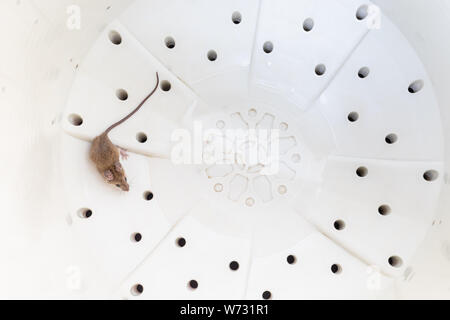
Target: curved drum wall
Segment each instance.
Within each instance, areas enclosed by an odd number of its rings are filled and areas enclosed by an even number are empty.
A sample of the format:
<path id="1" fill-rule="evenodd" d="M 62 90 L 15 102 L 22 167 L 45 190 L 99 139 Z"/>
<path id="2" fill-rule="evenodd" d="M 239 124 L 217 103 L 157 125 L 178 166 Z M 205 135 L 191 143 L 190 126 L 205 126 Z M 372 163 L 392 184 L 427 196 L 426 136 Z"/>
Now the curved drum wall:
<path id="1" fill-rule="evenodd" d="M 39 3 L 24 1 L 3 4 L 3 37 L 12 49 L 2 53 L 1 94 L 5 174 L 1 192 L 5 222 L 1 231 L 7 262 L 1 266 L 3 280 L 8 284 L 1 293 L 5 297 L 218 298 L 259 298 L 268 290 L 273 298 L 311 298 L 446 297 L 449 249 L 447 220 L 448 116 L 447 69 L 444 35 L 448 30 L 448 6 L 441 0 L 426 5 L 420 1 L 375 1 L 382 13 L 381 29 L 368 28 L 363 1 L 264 1 L 200 3 L 195 8 L 185 2 L 149 1 L 115 1 Z M 278 175 L 265 176 L 247 158 L 239 168 L 208 165 L 174 166 L 168 158 L 171 149 L 170 136 L 174 129 L 194 130 L 195 121 L 218 130 L 255 128 L 280 129 L 281 169 Z M 87 159 L 88 140 L 132 108 L 154 84 L 154 72 L 158 70 L 165 85 L 135 118 L 111 134 L 113 142 L 129 150 L 131 157 L 123 163 L 131 182 L 131 192 L 125 195 L 105 185 Z M 128 92 L 125 102 L 117 98 L 118 88 Z M 82 126 L 74 126 L 74 116 L 83 118 Z M 196 280 L 199 288 L 192 290 L 189 281 Z M 145 287 L 142 294 L 135 290 L 138 283 Z M 75 23 L 80 8 L 80 29 Z M 181 237 L 187 242 L 182 248 L 178 244 Z M 88 208 L 93 216 L 84 218 Z M 143 237 L 136 243 L 137 232 Z"/>

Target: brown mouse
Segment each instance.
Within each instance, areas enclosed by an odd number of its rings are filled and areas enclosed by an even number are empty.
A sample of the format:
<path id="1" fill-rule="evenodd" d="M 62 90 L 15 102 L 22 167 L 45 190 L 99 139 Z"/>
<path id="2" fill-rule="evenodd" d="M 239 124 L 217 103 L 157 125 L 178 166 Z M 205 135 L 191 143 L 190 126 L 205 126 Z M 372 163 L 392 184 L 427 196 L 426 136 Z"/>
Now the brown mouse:
<path id="1" fill-rule="evenodd" d="M 120 162 L 119 154 L 119 149 L 111 141 L 108 136 L 109 132 L 126 121 L 134 115 L 156 91 L 159 85 L 159 76 L 156 72 L 157 83 L 153 91 L 139 104 L 135 110 L 121 120 L 112 125 L 102 134 L 93 140 L 90 151 L 90 158 L 96 164 L 97 169 L 106 181 L 108 184 L 113 184 L 124 191 L 129 191 L 129 185 L 123 168 Z"/>

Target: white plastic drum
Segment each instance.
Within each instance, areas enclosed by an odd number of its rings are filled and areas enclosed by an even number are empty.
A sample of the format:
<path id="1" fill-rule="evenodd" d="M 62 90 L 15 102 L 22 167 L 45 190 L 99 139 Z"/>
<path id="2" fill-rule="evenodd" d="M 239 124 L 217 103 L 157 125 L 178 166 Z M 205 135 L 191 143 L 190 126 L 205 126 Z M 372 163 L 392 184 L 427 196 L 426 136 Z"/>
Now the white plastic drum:
<path id="1" fill-rule="evenodd" d="M 449 196 L 448 181 L 450 125 L 448 44 L 450 7 L 448 1 L 282 0 L 212 0 L 60 1 L 21 1 L 1 3 L 3 40 L 12 49 L 2 53 L 0 87 L 4 173 L 0 194 L 4 217 L 1 230 L 6 262 L 0 265 L 1 298 L 216 299 L 312 299 L 449 298 L 450 270 Z M 91 140 L 132 111 L 154 86 L 158 72 L 161 82 L 156 93 L 134 117 L 110 133 L 111 141 L 129 153 L 122 161 L 131 188 L 128 193 L 105 183 L 88 157 Z"/>

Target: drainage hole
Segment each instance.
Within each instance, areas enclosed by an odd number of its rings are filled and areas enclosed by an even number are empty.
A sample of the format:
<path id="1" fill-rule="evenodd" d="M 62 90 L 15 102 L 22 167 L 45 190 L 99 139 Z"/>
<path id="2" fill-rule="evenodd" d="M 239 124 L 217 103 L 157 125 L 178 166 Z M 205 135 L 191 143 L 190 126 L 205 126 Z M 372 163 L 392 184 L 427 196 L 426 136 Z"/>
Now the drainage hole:
<path id="1" fill-rule="evenodd" d="M 217 120 L 216 127 L 221 130 L 225 128 L 226 124 L 224 121 L 220 120 L 218 122 Z"/>
<path id="2" fill-rule="evenodd" d="M 253 207 L 255 204 L 255 200 L 252 198 L 250 197 L 246 199 L 245 204 L 249 207 Z"/>
<path id="3" fill-rule="evenodd" d="M 229 264 L 229 268 L 233 271 L 237 271 L 239 268 L 239 263 L 237 261 L 233 261 Z"/>
<path id="4" fill-rule="evenodd" d="M 368 169 L 365 167 L 360 167 L 356 170 L 356 174 L 360 177 L 366 177 L 368 174 Z"/>
<path id="5" fill-rule="evenodd" d="M 136 140 L 140 143 L 146 143 L 148 140 L 148 138 L 146 134 L 142 132 L 141 132 L 136 135 Z"/>
<path id="6" fill-rule="evenodd" d="M 287 192 L 287 187 L 284 185 L 280 185 L 278 188 L 278 193 L 281 195 L 285 195 Z"/>
<path id="7" fill-rule="evenodd" d="M 144 292 L 144 288 L 143 285 L 139 284 L 134 285 L 131 289 L 131 294 L 135 296 L 139 296 L 140 295 Z"/>
<path id="8" fill-rule="evenodd" d="M 363 5 L 359 7 L 356 13 L 356 18 L 359 20 L 364 20 L 368 15 L 368 5 Z"/>
<path id="9" fill-rule="evenodd" d="M 338 264 L 333 264 L 331 267 L 331 272 L 334 274 L 340 274 L 342 271 L 342 267 Z"/>
<path id="10" fill-rule="evenodd" d="M 400 257 L 396 256 L 390 256 L 388 260 L 389 265 L 390 265 L 395 268 L 399 268 L 403 265 L 403 261 Z"/>
<path id="11" fill-rule="evenodd" d="M 300 154 L 293 154 L 291 158 L 292 162 L 295 163 L 299 163 L 301 161 L 301 157 Z"/>
<path id="12" fill-rule="evenodd" d="M 314 20 L 312 18 L 308 18 L 304 21 L 303 26 L 304 31 L 308 32 L 312 31 L 312 30 L 314 27 Z"/>
<path id="13" fill-rule="evenodd" d="M 363 79 L 367 77 L 369 75 L 370 71 L 371 70 L 367 67 L 362 67 L 358 72 L 358 74 L 359 78 Z"/>
<path id="14" fill-rule="evenodd" d="M 326 70 L 326 66 L 324 64 L 320 64 L 316 66 L 315 71 L 316 75 L 321 76 L 325 74 Z"/>
<path id="15" fill-rule="evenodd" d="M 198 288 L 198 282 L 195 280 L 191 280 L 190 282 L 189 280 L 188 286 L 190 289 L 195 290 Z"/>
<path id="16" fill-rule="evenodd" d="M 355 122 L 359 120 L 359 114 L 356 112 L 351 112 L 348 116 L 348 121 L 353 122 Z"/>
<path id="17" fill-rule="evenodd" d="M 160 87 L 163 91 L 167 92 L 171 90 L 171 83 L 169 81 L 165 80 L 164 79 L 161 83 Z"/>
<path id="18" fill-rule="evenodd" d="M 71 114 L 70 116 L 69 114 L 68 121 L 74 126 L 81 126 L 83 124 L 83 120 L 82 117 L 76 114 Z"/>
<path id="19" fill-rule="evenodd" d="M 224 188 L 222 184 L 219 183 L 214 186 L 214 191 L 218 193 L 222 192 Z"/>
<path id="20" fill-rule="evenodd" d="M 127 91 L 123 89 L 120 89 L 116 90 L 116 95 L 118 99 L 122 101 L 126 101 L 128 98 L 129 97 Z"/>
<path id="21" fill-rule="evenodd" d="M 122 42 L 122 38 L 120 34 L 116 31 L 113 30 L 109 32 L 109 38 L 112 43 L 116 45 L 120 45 Z"/>
<path id="22" fill-rule="evenodd" d="M 437 180 L 439 176 L 439 173 L 435 170 L 429 170 L 424 173 L 423 177 L 426 181 L 431 182 Z"/>
<path id="23" fill-rule="evenodd" d="M 147 191 L 143 194 L 144 200 L 149 201 L 150 201 L 154 198 L 154 194 L 150 191 Z"/>
<path id="24" fill-rule="evenodd" d="M 388 144 L 393 144 L 397 142 L 398 140 L 398 136 L 395 134 L 390 134 L 386 136 L 385 141 Z"/>
<path id="25" fill-rule="evenodd" d="M 268 300 L 272 298 L 272 295 L 270 291 L 264 291 L 262 295 L 262 297 L 264 300 Z"/>
<path id="26" fill-rule="evenodd" d="M 255 109 L 250 109 L 248 112 L 249 117 L 253 118 L 257 116 L 257 110 Z"/>
<path id="27" fill-rule="evenodd" d="M 408 88 L 408 92 L 413 94 L 418 92 L 422 90 L 424 86 L 424 82 L 421 80 L 417 80 L 410 84 L 410 86 Z"/>
<path id="28" fill-rule="evenodd" d="M 288 264 L 289 264 L 291 265 L 296 264 L 297 260 L 297 258 L 293 255 L 289 255 L 286 259 Z"/>
<path id="29" fill-rule="evenodd" d="M 93 213 L 92 210 L 85 208 L 78 210 L 78 215 L 80 218 L 87 219 L 91 217 Z"/>
<path id="30" fill-rule="evenodd" d="M 167 48 L 171 49 L 175 48 L 176 43 L 175 42 L 174 38 L 170 36 L 169 36 L 165 38 L 165 44 Z"/>
<path id="31" fill-rule="evenodd" d="M 232 14 L 232 22 L 235 24 L 240 24 L 242 21 L 242 16 L 240 12 L 237 11 Z"/>
<path id="32" fill-rule="evenodd" d="M 339 231 L 344 230 L 346 226 L 345 222 L 342 220 L 338 220 L 334 222 L 334 228 Z"/>
<path id="33" fill-rule="evenodd" d="M 140 242 L 142 239 L 142 234 L 138 233 L 133 233 L 131 236 L 131 240 L 134 242 Z"/>
<path id="34" fill-rule="evenodd" d="M 378 213 L 383 216 L 387 216 L 387 215 L 391 214 L 392 210 L 390 206 L 386 205 L 381 205 L 378 209 Z"/>
<path id="35" fill-rule="evenodd" d="M 208 50 L 207 56 L 209 61 L 213 61 L 212 62 L 217 60 L 218 56 L 216 51 L 214 50 L 210 50 L 209 52 Z"/>
<path id="36" fill-rule="evenodd" d="M 268 41 L 264 43 L 263 48 L 264 52 L 268 54 L 272 52 L 274 48 L 274 46 L 272 42 Z"/>
<path id="37" fill-rule="evenodd" d="M 284 123 L 280 123 L 279 127 L 281 131 L 287 131 L 289 127 L 289 126 L 288 124 L 283 122 Z"/>
<path id="38" fill-rule="evenodd" d="M 177 246 L 180 247 L 184 247 L 186 245 L 186 241 L 185 238 L 180 237 L 180 239 L 179 237 L 176 241 Z"/>

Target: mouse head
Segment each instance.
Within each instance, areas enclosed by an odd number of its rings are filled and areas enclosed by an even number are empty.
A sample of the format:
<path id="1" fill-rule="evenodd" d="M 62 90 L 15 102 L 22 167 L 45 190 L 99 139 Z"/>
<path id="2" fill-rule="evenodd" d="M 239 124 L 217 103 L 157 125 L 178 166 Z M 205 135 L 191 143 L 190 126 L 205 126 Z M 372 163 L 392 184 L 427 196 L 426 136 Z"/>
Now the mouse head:
<path id="1" fill-rule="evenodd" d="M 104 171 L 103 175 L 106 181 L 110 184 L 112 184 L 121 189 L 124 191 L 129 191 L 129 187 L 125 173 L 120 162 L 117 162 L 108 169 Z"/>

